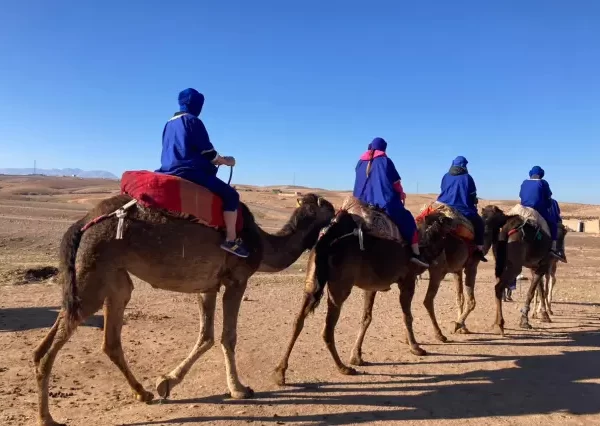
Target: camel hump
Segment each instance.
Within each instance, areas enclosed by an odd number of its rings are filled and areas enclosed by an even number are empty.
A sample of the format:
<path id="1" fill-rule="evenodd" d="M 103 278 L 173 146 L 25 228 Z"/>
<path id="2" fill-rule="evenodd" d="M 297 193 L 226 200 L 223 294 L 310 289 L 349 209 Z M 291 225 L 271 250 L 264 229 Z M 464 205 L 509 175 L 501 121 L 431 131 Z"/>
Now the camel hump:
<path id="1" fill-rule="evenodd" d="M 212 228 L 224 229 L 223 204 L 221 198 L 206 188 L 182 178 L 176 176 L 142 170 L 143 171 L 127 171 L 123 173 L 121 180 L 121 193 L 126 194 L 135 199 L 144 207 L 172 214 L 179 217 L 183 215 L 193 221 Z M 238 233 L 243 229 L 243 217 L 241 209 L 238 209 L 238 218 L 237 223 Z"/>
<path id="2" fill-rule="evenodd" d="M 444 216 L 452 220 L 451 231 L 453 234 L 459 237 L 470 241 L 474 240 L 474 227 L 470 220 L 456 209 L 446 204 L 436 201 L 423 207 L 420 214 L 415 219 L 417 223 L 422 222 L 428 214 L 436 213 L 440 213 Z"/>
<path id="3" fill-rule="evenodd" d="M 541 216 L 541 214 L 534 209 L 529 207 L 526 207 L 520 204 L 516 204 L 506 215 L 513 216 L 519 216 L 525 221 L 530 223 L 534 226 L 539 227 L 549 238 L 550 234 L 550 230 L 546 220 Z"/>
<path id="4" fill-rule="evenodd" d="M 341 205 L 341 210 L 349 213 L 357 224 L 362 227 L 369 234 L 375 237 L 402 242 L 402 238 L 396 225 L 385 212 L 377 210 L 363 203 L 357 198 L 353 196 L 347 196 Z"/>

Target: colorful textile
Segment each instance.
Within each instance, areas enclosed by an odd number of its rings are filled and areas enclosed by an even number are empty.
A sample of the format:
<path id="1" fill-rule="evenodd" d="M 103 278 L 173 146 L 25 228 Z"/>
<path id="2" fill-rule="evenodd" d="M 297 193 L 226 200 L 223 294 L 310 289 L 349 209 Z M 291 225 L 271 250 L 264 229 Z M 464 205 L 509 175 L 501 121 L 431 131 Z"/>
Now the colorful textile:
<path id="1" fill-rule="evenodd" d="M 210 227 L 221 229 L 225 227 L 223 215 L 223 202 L 219 197 L 203 187 L 179 177 L 147 171 L 125 171 L 121 179 L 121 192 L 128 195 L 137 200 L 143 207 L 158 209 L 177 214 L 183 214 L 192 216 L 192 220 Z M 242 211 L 238 209 L 237 229 L 239 233 L 243 226 Z"/>
<path id="2" fill-rule="evenodd" d="M 458 237 L 470 242 L 474 241 L 474 227 L 470 220 L 457 210 L 445 204 L 436 201 L 424 207 L 416 218 L 418 224 L 424 221 L 427 216 L 433 213 L 440 213 L 453 220 L 451 233 Z"/>

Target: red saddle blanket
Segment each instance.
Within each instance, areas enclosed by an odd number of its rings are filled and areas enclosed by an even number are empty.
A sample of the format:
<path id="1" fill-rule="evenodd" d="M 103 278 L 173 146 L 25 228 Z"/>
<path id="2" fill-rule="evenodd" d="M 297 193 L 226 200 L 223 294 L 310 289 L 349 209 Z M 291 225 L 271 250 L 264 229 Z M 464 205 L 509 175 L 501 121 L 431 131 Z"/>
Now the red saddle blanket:
<path id="1" fill-rule="evenodd" d="M 222 201 L 220 197 L 203 187 L 180 177 L 147 171 L 125 171 L 121 179 L 121 193 L 126 194 L 137 200 L 144 207 L 160 209 L 175 213 L 190 215 L 193 220 L 207 226 L 220 229 L 225 227 L 223 213 Z M 243 224 L 241 210 L 238 209 L 237 231 L 241 231 Z"/>

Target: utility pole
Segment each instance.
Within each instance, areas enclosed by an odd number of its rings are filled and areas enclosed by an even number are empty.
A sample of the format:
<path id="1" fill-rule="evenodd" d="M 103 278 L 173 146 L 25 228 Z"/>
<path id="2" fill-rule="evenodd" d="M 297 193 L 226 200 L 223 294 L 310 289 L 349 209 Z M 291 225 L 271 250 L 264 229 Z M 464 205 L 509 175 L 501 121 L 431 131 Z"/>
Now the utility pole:
<path id="1" fill-rule="evenodd" d="M 33 175 L 36 175 L 36 160 L 34 160 Z"/>

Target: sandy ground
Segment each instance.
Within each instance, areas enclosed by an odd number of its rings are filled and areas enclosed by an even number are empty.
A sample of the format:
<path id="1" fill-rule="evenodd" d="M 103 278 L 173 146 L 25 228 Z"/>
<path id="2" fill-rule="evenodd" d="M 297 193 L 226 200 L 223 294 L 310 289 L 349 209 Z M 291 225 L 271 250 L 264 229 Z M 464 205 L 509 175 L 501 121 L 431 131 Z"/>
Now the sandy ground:
<path id="1" fill-rule="evenodd" d="M 478 305 L 467 323 L 474 335 L 451 335 L 451 321 L 455 319 L 454 290 L 451 280 L 446 279 L 435 302 L 439 322 L 451 341 L 442 345 L 434 340 L 432 328 L 422 303 L 428 281 L 420 282 L 413 305 L 416 337 L 430 355 L 421 358 L 410 354 L 404 342 L 397 290 L 377 296 L 375 316 L 364 345 L 364 358 L 371 364 L 360 368 L 360 376 L 339 375 L 320 337 L 325 305 L 310 317 L 291 357 L 285 388 L 274 385 L 270 376 L 286 346 L 302 294 L 304 257 L 283 273 L 272 275 L 257 274 L 252 280 L 241 309 L 238 333 L 237 359 L 241 378 L 257 392 L 254 400 L 234 401 L 227 397 L 222 352 L 217 345 L 200 359 L 182 384 L 173 390 L 170 401 L 148 405 L 134 401 L 122 375 L 101 350 L 102 317 L 90 317 L 60 353 L 53 371 L 51 409 L 55 419 L 74 425 L 93 425 L 282 424 L 392 424 L 402 420 L 405 424 L 442 425 L 600 425 L 600 296 L 597 289 L 600 276 L 600 237 L 570 233 L 567 239 L 568 265 L 560 264 L 552 324 L 544 324 L 532 319 L 533 331 L 518 330 L 518 317 L 528 282 L 515 292 L 516 302 L 504 304 L 508 335 L 503 339 L 487 332 L 493 320 L 493 261 L 481 268 L 476 289 Z M 17 179 L 1 178 L 0 187 L 0 425 L 26 425 L 35 424 L 36 390 L 30 355 L 54 321 L 60 301 L 59 287 L 50 281 L 22 280 L 27 268 L 57 264 L 56 252 L 61 236 L 70 223 L 80 217 L 90 205 L 117 189 L 108 181 Z M 195 297 L 155 290 L 135 279 L 136 288 L 126 313 L 123 342 L 131 368 L 148 390 L 153 390 L 156 377 L 171 370 L 187 355 L 199 334 Z M 267 229 L 279 227 L 292 210 L 295 197 L 247 187 L 241 194 Z M 362 294 L 356 290 L 345 305 L 337 329 L 337 345 L 343 359 L 348 359 L 361 316 Z M 593 206 L 570 205 L 564 209 L 594 211 Z M 427 195 L 412 201 L 413 212 L 427 200 Z M 336 204 L 342 195 L 325 193 Z M 217 333 L 222 321 L 218 310 Z"/>

